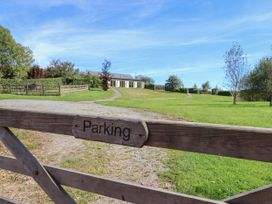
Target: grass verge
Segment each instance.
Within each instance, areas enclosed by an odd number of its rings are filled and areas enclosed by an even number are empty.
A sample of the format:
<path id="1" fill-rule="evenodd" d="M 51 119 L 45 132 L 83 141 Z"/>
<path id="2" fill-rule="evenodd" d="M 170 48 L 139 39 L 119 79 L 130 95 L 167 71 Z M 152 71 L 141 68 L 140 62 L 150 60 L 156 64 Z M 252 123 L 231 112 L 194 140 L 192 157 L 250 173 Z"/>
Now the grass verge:
<path id="1" fill-rule="evenodd" d="M 176 191 L 208 198 L 217 199 L 221 199 L 268 184 L 272 183 L 272 175 L 271 177 L 272 164 L 260 162 L 243 160 L 186 152 L 169 150 L 169 158 L 165 163 L 168 170 L 161 174 L 161 178 L 171 182 L 176 186 Z M 272 108 L 268 106 L 268 102 L 239 102 L 238 105 L 232 105 L 232 101 L 231 97 L 204 95 L 189 95 L 177 93 L 152 91 L 153 90 L 131 89 L 120 89 L 123 95 L 122 97 L 114 101 L 108 102 L 103 102 L 103 104 L 115 106 L 144 109 L 150 111 L 169 115 L 189 121 L 209 123 L 239 125 L 272 128 Z"/>
<path id="2" fill-rule="evenodd" d="M 114 95 L 114 91 L 112 90 L 104 91 L 101 89 L 95 88 L 88 91 L 89 90 L 78 92 L 72 93 L 62 96 L 40 96 L 22 95 L 4 94 L 0 94 L 0 100 L 9 99 L 18 99 L 45 100 L 64 101 L 90 101 L 106 99 L 111 97 Z"/>

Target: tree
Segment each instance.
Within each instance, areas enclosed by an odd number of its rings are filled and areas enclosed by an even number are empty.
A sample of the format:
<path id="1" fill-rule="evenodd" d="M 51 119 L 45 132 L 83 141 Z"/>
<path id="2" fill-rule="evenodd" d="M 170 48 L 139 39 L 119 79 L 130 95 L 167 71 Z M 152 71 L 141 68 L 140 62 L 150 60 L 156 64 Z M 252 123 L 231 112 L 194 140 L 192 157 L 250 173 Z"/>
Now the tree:
<path id="1" fill-rule="evenodd" d="M 245 99 L 252 100 L 269 100 L 270 102 L 270 106 L 272 106 L 272 57 L 266 57 L 262 59 L 261 59 L 259 63 L 258 63 L 253 71 L 251 71 L 249 75 L 245 77 L 243 83 L 244 87 L 243 96 Z"/>
<path id="2" fill-rule="evenodd" d="M 241 47 L 237 42 L 234 42 L 231 48 L 227 51 L 226 52 L 224 56 L 225 62 L 225 67 L 224 67 L 226 83 L 227 86 L 230 90 L 232 94 L 233 98 L 233 104 L 237 104 L 237 97 L 242 87 L 242 80 L 246 74 L 247 68 L 246 70 L 247 59 L 242 48 Z"/>
<path id="3" fill-rule="evenodd" d="M 202 84 L 202 89 L 204 92 L 208 92 L 211 87 L 210 86 L 209 81 L 206 81 L 206 82 Z"/>
<path id="4" fill-rule="evenodd" d="M 153 84 L 155 83 L 154 79 L 150 77 L 142 75 L 137 75 L 135 78 L 144 82 L 146 85 Z"/>
<path id="5" fill-rule="evenodd" d="M 109 69 L 111 66 L 111 62 L 105 59 L 103 63 L 102 64 L 102 71 L 100 75 L 100 78 L 102 82 L 102 87 L 104 91 L 107 91 L 109 88 L 109 83 L 111 79 Z"/>
<path id="6" fill-rule="evenodd" d="M 58 59 L 56 60 L 52 60 L 47 68 L 46 72 L 46 76 L 50 78 L 53 78 L 62 77 L 64 82 L 69 84 L 73 82 L 78 76 L 80 74 L 79 69 L 76 69 L 74 64 L 71 62 L 67 61 L 63 61 L 63 62 Z"/>
<path id="7" fill-rule="evenodd" d="M 82 78 L 84 81 L 84 83 L 89 84 L 89 87 L 92 88 L 96 88 L 101 87 L 101 81 L 100 77 L 89 72 L 88 72 L 82 76 Z"/>
<path id="8" fill-rule="evenodd" d="M 165 89 L 165 90 L 170 91 L 175 91 L 182 87 L 183 86 L 182 81 L 175 75 L 170 75 L 168 79 L 166 80 Z"/>
<path id="9" fill-rule="evenodd" d="M 33 65 L 28 72 L 28 79 L 35 79 L 44 78 L 44 69 L 43 69 L 38 65 Z"/>
<path id="10" fill-rule="evenodd" d="M 24 46 L 16 42 L 12 36 L 9 30 L 5 29 L 4 27 L 0 26 L 0 76 L 3 78 L 20 78 L 18 79 L 24 78 L 27 76 L 27 72 L 34 60 L 33 61 L 33 56 L 32 52 L 28 47 L 24 47 Z"/>
<path id="11" fill-rule="evenodd" d="M 193 89 L 198 89 L 198 88 L 197 84 L 194 84 Z"/>

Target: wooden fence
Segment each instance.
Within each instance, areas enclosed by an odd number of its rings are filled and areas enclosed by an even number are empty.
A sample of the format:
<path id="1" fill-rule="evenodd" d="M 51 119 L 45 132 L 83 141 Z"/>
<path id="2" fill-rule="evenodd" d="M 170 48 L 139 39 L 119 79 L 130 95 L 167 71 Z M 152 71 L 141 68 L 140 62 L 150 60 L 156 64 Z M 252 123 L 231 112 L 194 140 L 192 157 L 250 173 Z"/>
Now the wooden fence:
<path id="1" fill-rule="evenodd" d="M 73 199 L 62 187 L 62 185 L 134 203 L 145 203 L 168 204 L 172 203 L 197 204 L 272 204 L 272 185 L 267 186 L 229 198 L 219 201 L 208 199 L 147 187 L 140 185 L 110 179 L 42 164 L 35 158 L 10 130 L 9 127 L 16 128 L 61 134 L 72 136 L 76 138 L 122 145 L 126 145 L 140 148 L 144 146 L 149 146 L 173 149 L 231 157 L 268 162 L 272 162 L 272 129 L 206 124 L 182 122 L 147 121 L 111 118 L 102 118 L 94 116 L 84 116 L 23 111 L 0 109 L 0 138 L 3 143 L 11 152 L 15 158 L 4 156 L 0 156 L 0 168 L 22 174 L 30 176 L 35 180 L 52 200 L 56 203 L 76 203 Z M 17 203 L 5 198 L 0 198 L 0 203 Z"/>
<path id="2" fill-rule="evenodd" d="M 88 90 L 88 85 L 62 85 L 50 86 L 46 86 L 43 84 L 27 84 L 23 85 L 21 84 L 19 85 L 12 85 L 4 86 L 0 87 L 0 93 L 7 93 L 19 95 L 31 95 L 50 96 L 58 96 L 80 91 Z"/>
<path id="3" fill-rule="evenodd" d="M 64 95 L 70 93 L 77 92 L 81 91 L 88 90 L 88 85 L 63 85 L 61 86 L 60 87 L 60 95 Z"/>

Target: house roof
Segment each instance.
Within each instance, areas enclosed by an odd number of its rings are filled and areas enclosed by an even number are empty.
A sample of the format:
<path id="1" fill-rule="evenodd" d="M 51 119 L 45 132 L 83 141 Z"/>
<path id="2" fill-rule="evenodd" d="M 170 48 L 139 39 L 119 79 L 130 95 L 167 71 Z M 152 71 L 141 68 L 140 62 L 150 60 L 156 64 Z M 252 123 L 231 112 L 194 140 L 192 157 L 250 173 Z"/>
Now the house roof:
<path id="1" fill-rule="evenodd" d="M 130 74 L 126 74 L 114 73 L 110 73 L 110 75 L 112 79 L 127 80 L 141 81 L 141 80 L 133 78 Z M 100 72 L 89 71 L 91 72 L 89 73 L 96 75 L 100 75 Z"/>

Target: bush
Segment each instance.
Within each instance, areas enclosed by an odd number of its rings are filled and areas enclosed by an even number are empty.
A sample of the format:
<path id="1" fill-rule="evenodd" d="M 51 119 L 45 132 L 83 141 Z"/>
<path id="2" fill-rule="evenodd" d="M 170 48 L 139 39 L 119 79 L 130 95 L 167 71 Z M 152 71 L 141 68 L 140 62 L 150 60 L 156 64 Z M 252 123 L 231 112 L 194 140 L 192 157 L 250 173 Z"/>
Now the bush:
<path id="1" fill-rule="evenodd" d="M 165 90 L 165 86 L 163 85 L 155 85 L 154 89 L 157 90 Z"/>
<path id="2" fill-rule="evenodd" d="M 145 84 L 144 88 L 147 89 L 155 90 L 153 89 L 155 89 L 155 85 L 153 84 Z"/>
<path id="3" fill-rule="evenodd" d="M 45 74 L 44 68 L 43 70 L 40 66 L 39 68 L 39 65 L 33 65 L 30 69 L 27 74 L 28 74 L 28 79 L 37 79 L 44 78 Z"/>
<path id="4" fill-rule="evenodd" d="M 220 90 L 216 88 L 215 88 L 213 89 L 212 90 L 212 95 L 218 95 L 218 93 Z"/>
<path id="5" fill-rule="evenodd" d="M 91 74 L 89 74 L 83 75 L 83 74 L 78 78 L 74 79 L 68 82 L 67 80 L 67 84 L 79 85 L 83 85 L 88 84 L 89 86 L 89 88 L 100 88 L 101 86 L 101 80 L 99 76 Z"/>
<path id="6" fill-rule="evenodd" d="M 200 94 L 200 90 L 197 88 L 190 88 L 188 89 L 189 93 L 194 94 Z"/>
<path id="7" fill-rule="evenodd" d="M 231 92 L 229 91 L 218 91 L 218 94 L 216 95 L 223 96 L 232 96 Z"/>
<path id="8" fill-rule="evenodd" d="M 250 89 L 246 90 L 241 90 L 239 96 L 242 99 L 246 101 L 261 101 L 266 100 L 265 96 L 259 92 L 255 92 L 255 90 L 251 90 Z"/>
<path id="9" fill-rule="evenodd" d="M 186 93 L 187 94 L 188 93 L 188 89 L 186 88 L 181 88 L 177 91 L 181 93 Z"/>
<path id="10" fill-rule="evenodd" d="M 0 92 L 9 93 L 11 88 L 21 87 L 25 87 L 27 84 L 32 87 L 36 87 L 38 85 L 43 85 L 47 91 L 48 90 L 58 89 L 60 84 L 61 86 L 62 84 L 62 78 L 49 78 L 45 79 L 32 79 L 24 80 L 6 79 L 1 79 L 0 82 L 0 88 L 1 86 Z"/>

